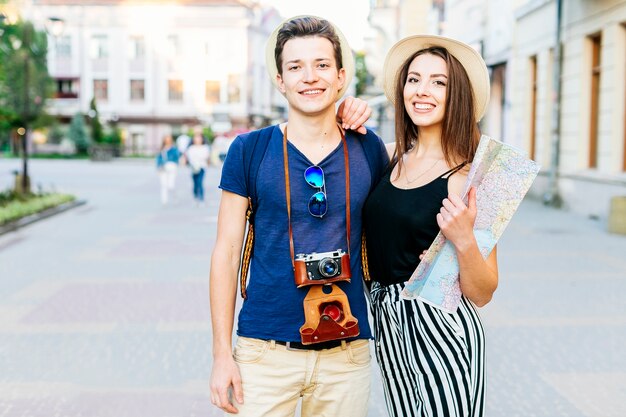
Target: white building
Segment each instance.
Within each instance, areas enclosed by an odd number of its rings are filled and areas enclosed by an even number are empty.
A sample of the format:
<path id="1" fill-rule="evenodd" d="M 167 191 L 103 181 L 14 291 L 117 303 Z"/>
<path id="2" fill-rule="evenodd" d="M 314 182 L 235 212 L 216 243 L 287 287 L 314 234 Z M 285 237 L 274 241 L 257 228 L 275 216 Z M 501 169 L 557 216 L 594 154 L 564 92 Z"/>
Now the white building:
<path id="1" fill-rule="evenodd" d="M 388 51 L 399 40 L 409 35 L 428 33 L 437 33 L 440 17 L 433 5 L 439 5 L 443 0 L 370 0 L 370 12 L 368 19 L 370 28 L 365 40 L 366 66 L 373 79 L 373 85 L 368 88 L 369 103 L 375 109 L 368 126 L 375 129 L 380 136 L 387 142 L 392 142 L 394 138 L 394 114 L 392 106 L 388 103 L 382 88 L 382 75 L 385 58 Z"/>
<path id="2" fill-rule="evenodd" d="M 407 36 L 423 33 L 437 33 L 437 18 L 432 10 L 432 0 L 370 0 L 370 13 L 368 18 L 370 26 L 370 30 L 365 43 L 367 69 L 374 78 L 374 85 L 382 92 L 382 73 L 384 61 L 388 50 L 398 41 Z"/>
<path id="3" fill-rule="evenodd" d="M 525 0 L 496 1 L 492 0 L 444 0 L 444 21 L 442 25 L 442 35 L 461 40 L 475 48 L 483 57 L 490 71 L 491 87 L 491 94 L 488 111 L 481 122 L 481 130 L 494 138 L 521 146 L 521 142 L 515 140 L 515 125 L 511 121 L 511 84 L 507 82 L 511 77 L 512 73 L 511 63 L 515 24 L 514 9 Z"/>
<path id="4" fill-rule="evenodd" d="M 626 34 L 626 1 L 622 0 L 562 0 L 561 38 L 562 56 L 560 107 L 559 115 L 560 131 L 558 137 L 558 162 L 553 158 L 551 137 L 553 102 L 556 87 L 552 76 L 554 69 L 554 49 L 557 24 L 557 0 L 530 0 L 516 10 L 513 89 L 512 107 L 517 136 L 532 157 L 540 162 L 544 168 L 533 188 L 534 194 L 541 195 L 552 188 L 547 173 L 555 168 L 557 194 L 568 208 L 601 219 L 607 219 L 611 199 L 616 196 L 626 196 Z"/>
<path id="5" fill-rule="evenodd" d="M 234 128 L 265 124 L 283 114 L 282 97 L 275 93 L 264 67 L 264 45 L 268 36 L 281 19 L 274 10 L 261 8 L 254 0 L 181 0 L 174 2 L 155 1 L 89 0 L 32 0 L 24 7 L 23 16 L 42 28 L 52 19 L 62 19 L 62 33 L 50 37 L 49 71 L 57 86 L 56 98 L 51 101 L 51 113 L 67 121 L 77 112 L 88 112 L 90 100 L 95 96 L 102 121 L 117 121 L 123 130 L 127 149 L 131 152 L 150 152 L 156 149 L 165 134 L 182 132 L 196 124 L 209 125 L 216 131 L 227 131 Z"/>

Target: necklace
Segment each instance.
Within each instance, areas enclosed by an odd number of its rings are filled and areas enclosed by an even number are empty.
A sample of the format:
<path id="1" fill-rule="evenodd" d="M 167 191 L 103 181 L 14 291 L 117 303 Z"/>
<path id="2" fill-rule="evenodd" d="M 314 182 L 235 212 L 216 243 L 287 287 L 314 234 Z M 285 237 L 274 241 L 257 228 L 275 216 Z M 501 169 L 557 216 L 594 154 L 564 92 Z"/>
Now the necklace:
<path id="1" fill-rule="evenodd" d="M 410 184 L 416 181 L 434 168 L 442 159 L 438 159 L 433 163 L 434 164 L 421 173 L 416 177 L 412 179 L 409 178 L 408 174 L 408 170 L 406 166 L 405 165 L 405 174 L 406 184 Z M 406 165 L 406 161 L 405 164 Z"/>

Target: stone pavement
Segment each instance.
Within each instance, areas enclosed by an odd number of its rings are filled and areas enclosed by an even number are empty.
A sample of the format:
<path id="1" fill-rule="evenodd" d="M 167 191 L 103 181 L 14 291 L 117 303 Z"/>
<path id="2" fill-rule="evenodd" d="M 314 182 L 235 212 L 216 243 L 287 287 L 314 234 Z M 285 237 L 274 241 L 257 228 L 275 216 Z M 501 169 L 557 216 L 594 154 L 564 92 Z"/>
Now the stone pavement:
<path id="1" fill-rule="evenodd" d="M 13 417 L 181 417 L 222 415 L 209 403 L 208 390 L 211 361 L 210 314 L 208 304 L 208 272 L 216 225 L 219 169 L 212 168 L 206 180 L 207 206 L 195 208 L 191 199 L 191 183 L 187 168 L 179 171 L 176 203 L 163 207 L 159 203 L 158 181 L 152 161 L 124 160 L 101 164 L 84 161 L 35 161 L 31 162 L 33 183 L 74 193 L 89 201 L 86 205 L 0 237 L 0 416 Z M 603 224 L 526 201 L 499 244 L 500 285 L 493 302 L 481 310 L 487 331 L 487 416 L 492 417 L 621 417 L 626 416 L 626 303 L 622 302 L 626 289 L 626 237 L 606 234 Z M 369 417 L 386 416 L 377 368 L 373 372 L 374 382 Z M 19 161 L 0 159 L 0 190 L 12 182 L 10 171 L 19 167 Z"/>

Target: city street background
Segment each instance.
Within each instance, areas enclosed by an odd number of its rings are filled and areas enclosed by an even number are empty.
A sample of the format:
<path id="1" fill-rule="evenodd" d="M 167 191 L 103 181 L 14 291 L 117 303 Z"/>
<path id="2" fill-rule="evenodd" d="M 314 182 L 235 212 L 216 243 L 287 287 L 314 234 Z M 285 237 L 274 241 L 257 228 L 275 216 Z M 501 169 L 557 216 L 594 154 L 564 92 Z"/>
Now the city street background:
<path id="1" fill-rule="evenodd" d="M 0 237 L 0 417 L 63 417 L 181 417 L 222 415 L 210 403 L 208 385 L 212 362 L 208 282 L 210 257 L 215 237 L 219 190 L 219 168 L 211 167 L 206 178 L 207 202 L 203 208 L 193 204 L 189 169 L 179 169 L 175 202 L 165 207 L 159 203 L 159 184 L 153 160 L 121 159 L 107 164 L 80 160 L 31 160 L 33 185 L 72 193 L 88 201 L 85 205 Z M 500 284 L 493 301 L 481 310 L 487 336 L 487 417 L 622 417 L 626 415 L 626 302 L 626 236 L 607 234 L 605 222 L 545 207 L 534 200 L 525 200 L 498 245 Z M 384 417 L 385 412 L 378 370 L 375 366 L 369 417 Z M 20 168 L 18 159 L 0 159 L 0 189 L 7 189 L 13 182 L 12 171 Z"/>

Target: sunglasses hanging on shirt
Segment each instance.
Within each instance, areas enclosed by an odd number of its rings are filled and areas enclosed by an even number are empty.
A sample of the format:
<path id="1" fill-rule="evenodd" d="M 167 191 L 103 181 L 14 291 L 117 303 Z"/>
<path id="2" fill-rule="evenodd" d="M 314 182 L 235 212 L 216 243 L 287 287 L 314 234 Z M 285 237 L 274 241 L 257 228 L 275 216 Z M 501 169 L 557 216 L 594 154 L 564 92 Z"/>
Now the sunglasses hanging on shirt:
<path id="1" fill-rule="evenodd" d="M 325 182 L 324 173 L 321 167 L 315 165 L 310 167 L 305 170 L 304 175 L 305 181 L 311 186 L 318 189 L 319 191 L 312 195 L 308 203 L 308 208 L 309 212 L 312 216 L 321 218 L 327 213 L 327 197 L 325 187 Z"/>

